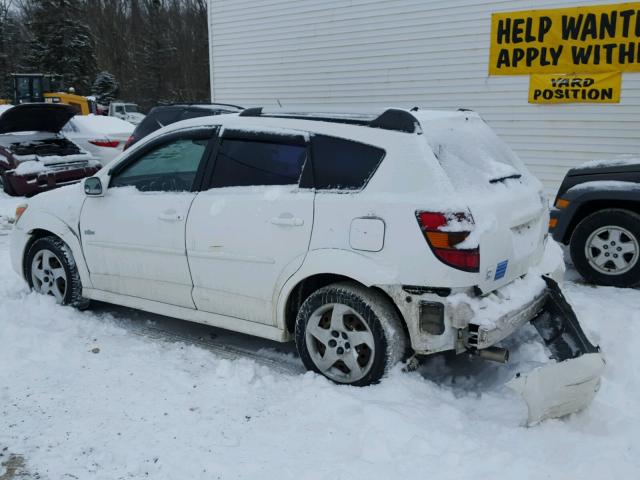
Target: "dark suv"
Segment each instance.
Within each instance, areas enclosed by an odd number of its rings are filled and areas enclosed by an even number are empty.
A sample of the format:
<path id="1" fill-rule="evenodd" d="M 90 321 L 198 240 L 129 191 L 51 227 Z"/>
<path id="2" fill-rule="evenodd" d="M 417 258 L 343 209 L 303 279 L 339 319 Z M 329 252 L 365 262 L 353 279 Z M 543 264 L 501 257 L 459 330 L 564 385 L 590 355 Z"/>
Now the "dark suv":
<path id="1" fill-rule="evenodd" d="M 167 125 L 188 119 L 206 116 L 233 113 L 238 113 L 244 109 L 236 105 L 222 104 L 174 104 L 172 105 L 158 106 L 151 109 L 142 122 L 137 126 L 125 145 L 123 150 L 125 150 L 149 134 Z"/>
<path id="2" fill-rule="evenodd" d="M 586 280 L 595 284 L 622 287 L 631 287 L 640 284 L 640 158 L 616 161 L 592 162 L 569 171 L 561 185 L 551 212 L 550 231 L 557 241 L 569 246 L 572 260 L 576 268 Z"/>

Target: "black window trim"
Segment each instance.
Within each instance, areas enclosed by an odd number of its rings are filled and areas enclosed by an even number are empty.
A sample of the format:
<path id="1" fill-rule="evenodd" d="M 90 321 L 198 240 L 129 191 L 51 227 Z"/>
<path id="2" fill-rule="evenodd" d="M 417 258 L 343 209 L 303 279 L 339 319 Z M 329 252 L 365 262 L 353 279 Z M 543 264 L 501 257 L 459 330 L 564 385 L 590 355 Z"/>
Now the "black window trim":
<path id="1" fill-rule="evenodd" d="M 323 133 L 312 133 L 310 136 L 308 149 L 310 162 L 312 166 L 310 176 L 312 188 L 314 189 L 316 193 L 331 194 L 352 194 L 362 192 L 368 185 L 370 181 L 377 172 L 387 155 L 387 150 L 379 146 L 349 138 L 340 137 L 335 135 Z M 315 136 L 323 136 L 359 144 L 375 148 L 382 151 L 383 153 L 375 167 L 366 179 L 361 187 L 356 189 L 340 188 L 318 188 L 315 182 L 315 160 L 313 157 L 313 151 L 312 144 Z M 301 181 L 301 189 L 302 187 L 302 179 Z"/>
<path id="2" fill-rule="evenodd" d="M 306 158 L 298 182 L 298 188 L 314 188 L 310 141 L 307 140 L 309 133 L 305 131 L 301 131 L 299 135 L 293 134 L 286 132 L 281 133 L 277 132 L 246 130 L 239 128 L 224 129 L 220 135 L 216 135 L 207 166 L 200 183 L 200 191 L 203 191 L 214 188 L 225 188 L 223 187 L 211 187 L 219 150 L 222 142 L 226 139 L 251 141 L 267 143 L 286 144 L 291 145 L 304 146 L 306 151 Z M 307 186 L 310 180 L 312 186 Z"/>
<path id="3" fill-rule="evenodd" d="M 217 144 L 216 139 L 219 126 L 208 126 L 174 131 L 156 138 L 140 147 L 131 155 L 121 162 L 120 162 L 109 170 L 109 189 L 111 186 L 113 177 L 151 151 L 157 148 L 177 140 L 186 139 L 194 139 L 209 140 L 204 152 L 195 177 L 191 192 L 199 192 L 202 185 L 203 178 L 207 169 L 208 165 L 212 160 L 211 154 Z"/>

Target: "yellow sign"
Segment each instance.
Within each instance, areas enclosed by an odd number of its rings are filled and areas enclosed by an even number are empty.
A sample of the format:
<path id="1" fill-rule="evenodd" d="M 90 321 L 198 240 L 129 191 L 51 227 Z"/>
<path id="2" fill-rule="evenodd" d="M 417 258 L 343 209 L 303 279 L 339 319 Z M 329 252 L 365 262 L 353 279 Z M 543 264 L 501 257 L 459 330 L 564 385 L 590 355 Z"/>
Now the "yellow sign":
<path id="1" fill-rule="evenodd" d="M 554 74 L 534 74 L 530 76 L 529 103 L 620 103 L 621 76 L 620 72 L 599 74 L 574 74 L 570 75 Z"/>
<path id="2" fill-rule="evenodd" d="M 489 70 L 489 75 L 517 75 L 533 73 L 593 73 L 617 71 L 640 71 L 640 2 L 618 4 L 498 13 L 492 14 L 491 40 Z"/>

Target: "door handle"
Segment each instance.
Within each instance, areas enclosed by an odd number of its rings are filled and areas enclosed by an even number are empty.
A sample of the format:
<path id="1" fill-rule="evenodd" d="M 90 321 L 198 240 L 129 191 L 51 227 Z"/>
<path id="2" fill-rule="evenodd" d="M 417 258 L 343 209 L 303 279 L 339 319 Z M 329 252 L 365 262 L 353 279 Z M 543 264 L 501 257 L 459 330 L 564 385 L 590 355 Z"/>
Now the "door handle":
<path id="1" fill-rule="evenodd" d="M 281 226 L 300 226 L 304 225 L 304 220 L 300 218 L 294 217 L 286 217 L 282 216 L 280 217 L 275 217 L 270 220 L 270 223 Z"/>
<path id="2" fill-rule="evenodd" d="M 182 220 L 183 218 L 182 216 L 176 213 L 172 212 L 164 212 L 157 218 L 160 220 L 168 222 L 177 222 Z"/>

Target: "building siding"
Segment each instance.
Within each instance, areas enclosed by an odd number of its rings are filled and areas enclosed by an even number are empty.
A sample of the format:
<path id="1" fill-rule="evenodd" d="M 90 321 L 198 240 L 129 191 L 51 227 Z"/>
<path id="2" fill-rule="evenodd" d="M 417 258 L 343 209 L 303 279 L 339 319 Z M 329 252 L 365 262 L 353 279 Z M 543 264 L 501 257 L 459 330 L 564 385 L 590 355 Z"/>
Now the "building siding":
<path id="1" fill-rule="evenodd" d="M 209 0 L 211 87 L 213 101 L 244 105 L 325 111 L 378 109 L 390 106 L 446 109 L 469 108 L 477 111 L 520 156 L 543 182 L 549 193 L 553 193 L 568 168 L 589 160 L 615 158 L 625 154 L 640 155 L 640 73 L 623 73 L 621 104 L 579 104 L 531 105 L 527 103 L 529 76 L 488 76 L 488 66 L 491 12 L 620 3 L 615 1 L 566 1 L 390 0 Z"/>

